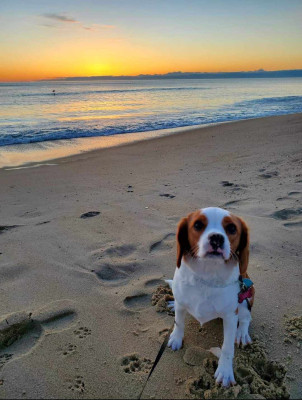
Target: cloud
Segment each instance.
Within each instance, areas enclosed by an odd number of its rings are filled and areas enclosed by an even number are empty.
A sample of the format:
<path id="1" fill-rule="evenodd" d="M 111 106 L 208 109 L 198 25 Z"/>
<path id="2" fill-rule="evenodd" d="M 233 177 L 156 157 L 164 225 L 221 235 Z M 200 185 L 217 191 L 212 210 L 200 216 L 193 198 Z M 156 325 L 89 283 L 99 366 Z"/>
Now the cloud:
<path id="1" fill-rule="evenodd" d="M 46 13 L 41 16 L 58 21 L 68 23 L 79 23 L 79 21 L 78 21 L 73 18 L 71 18 L 61 14 L 51 13 Z"/>
<path id="2" fill-rule="evenodd" d="M 49 28 L 56 28 L 56 26 L 52 24 L 48 24 L 45 23 L 41 24 L 38 25 Z"/>
<path id="3" fill-rule="evenodd" d="M 93 24 L 90 26 L 84 26 L 82 25 L 81 27 L 86 30 L 91 31 L 96 31 L 102 29 L 114 29 L 115 27 L 114 25 L 98 24 Z"/>
<path id="4" fill-rule="evenodd" d="M 95 31 L 103 29 L 112 29 L 116 27 L 114 25 L 104 24 L 93 24 L 89 26 L 84 25 L 79 21 L 73 18 L 69 17 L 66 16 L 62 14 L 50 13 L 46 13 L 41 15 L 42 17 L 56 21 L 62 23 L 72 23 L 77 24 L 76 26 L 81 29 L 83 29 L 89 31 Z M 56 27 L 56 25 L 50 24 L 39 24 L 46 27 Z"/>

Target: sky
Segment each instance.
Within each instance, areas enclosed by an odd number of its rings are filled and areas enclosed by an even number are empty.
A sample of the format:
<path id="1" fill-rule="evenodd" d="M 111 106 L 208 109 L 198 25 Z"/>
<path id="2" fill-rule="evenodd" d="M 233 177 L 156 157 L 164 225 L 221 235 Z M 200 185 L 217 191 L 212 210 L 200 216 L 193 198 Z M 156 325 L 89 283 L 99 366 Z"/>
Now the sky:
<path id="1" fill-rule="evenodd" d="M 0 0 L 0 81 L 12 81 L 35 80 L 60 77 L 110 75 L 162 74 L 176 71 L 191 72 L 248 71 L 260 69 L 271 70 L 294 69 L 302 69 L 302 0 L 117 0 Z"/>

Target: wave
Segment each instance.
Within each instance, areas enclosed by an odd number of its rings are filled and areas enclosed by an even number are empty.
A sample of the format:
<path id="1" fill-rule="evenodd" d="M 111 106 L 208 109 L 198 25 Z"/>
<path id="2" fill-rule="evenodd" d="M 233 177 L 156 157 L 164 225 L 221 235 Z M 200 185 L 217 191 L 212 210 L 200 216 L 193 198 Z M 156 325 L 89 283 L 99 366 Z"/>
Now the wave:
<path id="1" fill-rule="evenodd" d="M 234 104 L 235 106 L 237 105 L 243 107 L 241 106 L 256 104 L 262 105 L 267 104 L 279 104 L 293 102 L 301 102 L 302 100 L 302 96 L 282 96 L 278 97 L 267 97 L 259 99 L 248 100 L 239 102 Z"/>

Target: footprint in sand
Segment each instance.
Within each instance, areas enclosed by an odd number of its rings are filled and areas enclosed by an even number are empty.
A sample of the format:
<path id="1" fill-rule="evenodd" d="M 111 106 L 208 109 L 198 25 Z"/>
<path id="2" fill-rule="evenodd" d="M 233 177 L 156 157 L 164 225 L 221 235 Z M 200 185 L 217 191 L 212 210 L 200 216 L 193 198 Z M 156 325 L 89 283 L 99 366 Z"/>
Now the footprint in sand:
<path id="1" fill-rule="evenodd" d="M 130 279 L 132 274 L 140 268 L 140 265 L 135 260 L 131 260 L 131 256 L 136 250 L 136 246 L 129 244 L 118 246 L 112 245 L 103 250 L 98 249 L 90 254 L 90 259 L 93 264 L 93 268 L 91 270 L 103 284 L 110 285 L 120 285 L 121 283 L 125 283 Z"/>
<path id="2" fill-rule="evenodd" d="M 19 227 L 21 225 L 8 225 L 6 226 L 0 226 L 0 234 L 6 232 L 15 228 Z"/>
<path id="3" fill-rule="evenodd" d="M 159 278 L 154 278 L 156 279 L 151 279 L 146 281 L 144 285 L 146 286 L 144 287 L 151 287 L 155 286 L 164 285 L 165 283 L 165 281 L 164 280 Z"/>
<path id="4" fill-rule="evenodd" d="M 94 217 L 100 214 L 100 212 L 98 211 L 90 211 L 88 212 L 87 212 L 81 215 L 80 217 L 81 219 L 85 219 L 89 218 Z"/>
<path id="5" fill-rule="evenodd" d="M 221 181 L 220 184 L 224 187 L 230 188 L 230 189 L 231 192 L 235 192 L 240 191 L 247 187 L 246 185 L 239 185 L 232 182 L 226 181 Z"/>
<path id="6" fill-rule="evenodd" d="M 134 262 L 130 263 L 118 264 L 114 263 L 105 263 L 98 267 L 92 270 L 96 275 L 99 280 L 104 284 L 111 285 L 119 285 L 123 283 L 127 283 L 131 276 L 136 270 L 140 269 L 140 266 Z"/>
<path id="7" fill-rule="evenodd" d="M 133 245 L 132 245 L 124 244 L 126 245 L 116 246 L 112 245 L 112 246 L 104 250 L 100 255 L 102 257 L 107 257 L 105 256 L 114 257 L 126 257 L 132 254 L 136 249 L 137 248 Z"/>
<path id="8" fill-rule="evenodd" d="M 259 178 L 265 179 L 269 179 L 275 177 L 277 177 L 279 175 L 278 171 L 271 171 L 273 172 L 268 172 L 258 175 Z"/>
<path id="9" fill-rule="evenodd" d="M 225 203 L 220 207 L 224 208 L 228 208 L 229 206 L 229 208 L 240 204 L 240 205 L 245 203 L 249 201 L 250 200 L 251 200 L 250 198 L 247 198 L 243 199 L 233 200 Z"/>
<path id="10" fill-rule="evenodd" d="M 227 187 L 231 187 L 235 185 L 234 183 L 227 181 L 222 181 L 220 182 L 222 186 Z"/>
<path id="11" fill-rule="evenodd" d="M 161 251 L 166 251 L 172 249 L 173 246 L 175 241 L 175 233 L 168 233 L 160 240 L 151 244 L 149 250 L 150 253 Z"/>
<path id="12" fill-rule="evenodd" d="M 289 197 L 285 197 L 287 196 L 283 197 L 279 197 L 275 200 L 278 201 L 284 201 L 293 200 Z"/>
<path id="13" fill-rule="evenodd" d="M 151 306 L 151 297 L 149 294 L 145 293 L 139 293 L 139 294 L 128 296 L 124 299 L 124 304 L 128 309 L 135 310 L 139 311 L 140 310 L 148 307 Z"/>
<path id="14" fill-rule="evenodd" d="M 293 218 L 302 214 L 302 208 L 297 208 L 299 209 L 285 209 L 279 210 L 275 212 L 272 214 L 271 215 L 272 218 L 280 220 L 287 220 Z"/>
<path id="15" fill-rule="evenodd" d="M 0 367 L 4 365 L 15 357 L 19 357 L 28 353 L 37 343 L 37 342 L 42 340 L 45 332 L 58 331 L 68 329 L 75 319 L 77 314 L 74 309 L 70 306 L 70 302 L 64 301 L 56 301 L 58 302 L 51 303 L 47 306 L 32 313 L 22 312 L 5 315 L 0 323 Z"/>
<path id="16" fill-rule="evenodd" d="M 49 223 L 52 221 L 48 220 L 47 221 L 43 221 L 39 223 L 36 224 L 36 226 L 44 225 Z"/>
<path id="17" fill-rule="evenodd" d="M 148 373 L 150 370 L 152 366 L 152 362 L 150 359 L 146 358 L 140 358 L 139 354 L 134 353 L 133 354 L 127 355 L 124 356 L 121 361 L 121 366 L 122 366 L 125 373 Z"/>
<path id="18" fill-rule="evenodd" d="M 165 197 L 171 199 L 175 198 L 177 196 L 167 193 L 163 193 L 165 194 L 159 194 L 160 197 Z"/>
<path id="19" fill-rule="evenodd" d="M 73 381 L 67 381 L 68 385 L 68 389 L 74 392 L 76 392 L 83 393 L 85 390 L 85 385 L 83 376 L 78 375 L 78 376 L 75 377 Z"/>

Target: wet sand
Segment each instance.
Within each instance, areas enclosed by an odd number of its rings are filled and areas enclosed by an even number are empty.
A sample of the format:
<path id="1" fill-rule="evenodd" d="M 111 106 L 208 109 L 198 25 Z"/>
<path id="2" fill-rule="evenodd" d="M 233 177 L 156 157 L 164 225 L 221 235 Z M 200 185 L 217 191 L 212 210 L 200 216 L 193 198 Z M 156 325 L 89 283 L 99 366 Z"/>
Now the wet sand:
<path id="1" fill-rule="evenodd" d="M 247 351 L 238 350 L 236 357 L 241 390 L 233 388 L 230 396 L 247 397 L 246 390 L 268 398 L 275 388 L 277 395 L 285 395 L 282 388 L 285 384 L 292 398 L 302 397 L 301 345 L 300 318 L 302 297 L 301 291 L 302 165 L 302 114 L 296 114 L 222 124 L 112 148 L 98 150 L 52 161 L 35 168 L 0 170 L 0 211 L 0 398 L 137 398 L 166 333 L 173 321 L 173 316 L 152 304 L 152 296 L 165 279 L 172 279 L 175 267 L 176 255 L 175 233 L 178 219 L 195 209 L 208 206 L 224 207 L 244 218 L 251 228 L 251 253 L 249 273 L 256 285 L 256 294 L 251 331 L 256 343 Z M 211 372 L 217 360 L 207 349 L 221 346 L 222 334 L 220 321 L 211 322 L 202 330 L 193 318 L 187 317 L 184 347 L 175 353 L 167 349 L 144 391 L 144 398 L 178 398 L 211 397 L 220 395 L 212 385 Z M 268 390 L 258 389 L 267 383 Z"/>

